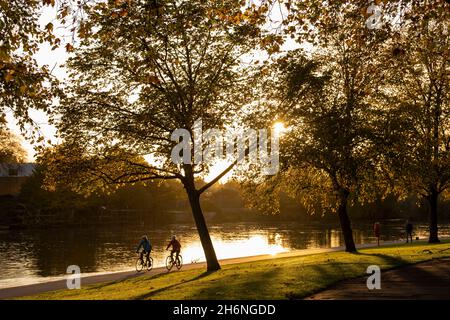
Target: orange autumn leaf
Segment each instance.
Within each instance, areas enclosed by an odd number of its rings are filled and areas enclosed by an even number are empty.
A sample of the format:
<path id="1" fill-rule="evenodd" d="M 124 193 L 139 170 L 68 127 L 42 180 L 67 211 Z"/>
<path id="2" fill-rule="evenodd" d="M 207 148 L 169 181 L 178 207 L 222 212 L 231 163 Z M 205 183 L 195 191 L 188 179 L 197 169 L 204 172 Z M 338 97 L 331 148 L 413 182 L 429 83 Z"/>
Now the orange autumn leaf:
<path id="1" fill-rule="evenodd" d="M 55 0 L 43 0 L 43 3 L 44 5 L 55 6 Z"/>
<path id="2" fill-rule="evenodd" d="M 15 71 L 13 70 L 8 70 L 5 76 L 4 77 L 6 82 L 12 81 L 14 77 L 13 76 L 13 75 Z"/>
<path id="3" fill-rule="evenodd" d="M 159 84 L 160 82 L 158 78 L 159 77 L 153 76 L 155 75 L 150 75 L 148 78 L 148 82 L 154 84 Z"/>
<path id="4" fill-rule="evenodd" d="M 68 52 L 72 52 L 73 50 L 73 46 L 69 43 L 67 43 L 65 47 L 66 51 Z"/>
<path id="5" fill-rule="evenodd" d="M 53 30 L 53 25 L 50 21 L 50 23 L 48 23 L 45 27 L 46 30 L 50 32 L 54 31 Z"/>

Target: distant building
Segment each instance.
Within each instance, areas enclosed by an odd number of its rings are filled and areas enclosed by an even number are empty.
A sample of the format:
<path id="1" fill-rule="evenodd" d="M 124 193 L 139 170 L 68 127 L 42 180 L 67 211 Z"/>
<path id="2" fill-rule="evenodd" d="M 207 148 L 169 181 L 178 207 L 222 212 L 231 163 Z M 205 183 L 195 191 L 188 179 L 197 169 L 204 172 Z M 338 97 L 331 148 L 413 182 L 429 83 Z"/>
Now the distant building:
<path id="1" fill-rule="evenodd" d="M 0 163 L 0 196 L 5 195 L 16 195 L 20 193 L 21 188 L 23 184 L 33 173 L 35 168 L 35 164 L 31 163 L 12 164 Z"/>

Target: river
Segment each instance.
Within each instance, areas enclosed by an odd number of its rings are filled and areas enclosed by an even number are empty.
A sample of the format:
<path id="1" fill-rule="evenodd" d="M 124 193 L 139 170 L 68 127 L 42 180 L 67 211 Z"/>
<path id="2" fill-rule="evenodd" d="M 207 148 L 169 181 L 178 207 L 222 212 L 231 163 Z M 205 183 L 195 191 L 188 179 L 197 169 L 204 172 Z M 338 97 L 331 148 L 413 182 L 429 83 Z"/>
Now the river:
<path id="1" fill-rule="evenodd" d="M 177 225 L 171 224 L 158 227 L 141 225 L 136 226 L 52 228 L 46 229 L 4 230 L 0 231 L 0 288 L 10 287 L 61 278 L 69 265 L 78 265 L 82 273 L 93 274 L 128 270 L 133 269 L 136 258 L 135 247 L 143 234 L 147 234 L 153 245 L 152 255 L 156 266 L 163 266 L 167 253 L 165 248 L 172 235 L 176 234 L 182 244 L 182 255 L 186 264 L 205 261 L 196 229 L 193 225 Z M 274 254 L 299 249 L 336 247 L 344 244 L 339 226 L 322 223 L 304 224 L 292 222 L 271 223 L 225 223 L 210 226 L 210 234 L 219 259 L 266 254 Z M 403 239 L 403 221 L 399 220 L 381 222 L 383 239 L 387 241 Z M 372 225 L 367 223 L 354 223 L 354 234 L 356 243 L 360 244 L 374 242 Z M 415 226 L 415 236 L 423 239 L 427 237 L 427 225 L 422 223 Z M 440 225 L 440 236 L 450 236 L 449 225 Z"/>

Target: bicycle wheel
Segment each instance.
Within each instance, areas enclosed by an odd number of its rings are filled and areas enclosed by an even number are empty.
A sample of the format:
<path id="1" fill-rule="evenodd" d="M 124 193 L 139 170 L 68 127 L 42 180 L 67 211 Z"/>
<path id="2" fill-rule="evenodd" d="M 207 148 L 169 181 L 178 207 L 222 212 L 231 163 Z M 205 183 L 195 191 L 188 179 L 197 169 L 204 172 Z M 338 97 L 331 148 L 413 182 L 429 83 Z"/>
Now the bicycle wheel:
<path id="1" fill-rule="evenodd" d="M 137 272 L 141 272 L 143 269 L 144 265 L 142 259 L 138 258 L 136 262 L 136 270 Z"/>
<path id="2" fill-rule="evenodd" d="M 174 263 L 172 256 L 168 256 L 166 259 L 166 267 L 169 272 L 172 268 Z"/>
<path id="3" fill-rule="evenodd" d="M 182 257 L 180 254 L 176 260 L 175 264 L 177 269 L 180 270 L 182 266 L 183 262 Z"/>
<path id="4" fill-rule="evenodd" d="M 153 267 L 153 261 L 152 257 L 149 257 L 149 260 L 145 261 L 147 262 L 147 266 L 145 267 L 147 267 L 147 271 L 150 271 Z"/>

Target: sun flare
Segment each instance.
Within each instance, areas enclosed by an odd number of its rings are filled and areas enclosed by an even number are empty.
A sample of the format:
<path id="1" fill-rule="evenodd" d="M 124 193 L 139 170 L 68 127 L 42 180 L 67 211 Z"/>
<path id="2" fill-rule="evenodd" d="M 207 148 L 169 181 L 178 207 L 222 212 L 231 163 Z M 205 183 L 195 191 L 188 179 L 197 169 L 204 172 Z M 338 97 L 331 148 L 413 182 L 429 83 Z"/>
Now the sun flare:
<path id="1" fill-rule="evenodd" d="M 283 122 L 279 121 L 278 121 L 274 123 L 273 127 L 274 133 L 278 135 L 279 136 L 283 134 L 287 130 Z"/>

